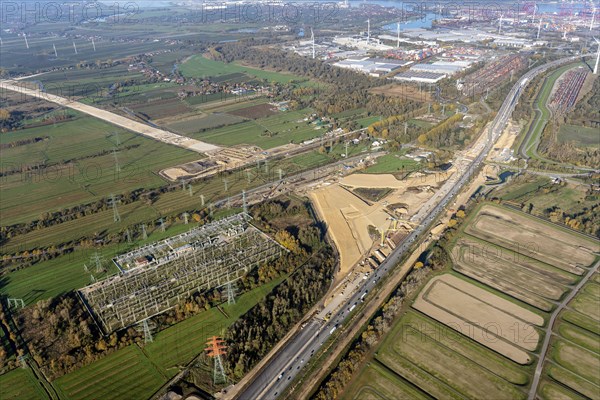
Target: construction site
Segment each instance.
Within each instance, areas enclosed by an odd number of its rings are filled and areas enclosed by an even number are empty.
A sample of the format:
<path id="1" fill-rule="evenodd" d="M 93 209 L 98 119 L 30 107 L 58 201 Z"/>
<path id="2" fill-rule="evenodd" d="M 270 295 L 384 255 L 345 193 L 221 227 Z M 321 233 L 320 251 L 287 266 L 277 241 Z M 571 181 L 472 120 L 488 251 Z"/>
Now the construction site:
<path id="1" fill-rule="evenodd" d="M 184 233 L 140 248 L 116 257 L 112 260 L 122 273 L 80 289 L 79 295 L 94 318 L 104 332 L 108 333 L 141 323 L 152 317 L 168 310 L 194 292 L 204 292 L 213 288 L 226 287 L 260 264 L 279 257 L 286 250 L 265 234 L 249 223 L 251 217 L 244 212 L 193 229 Z"/>

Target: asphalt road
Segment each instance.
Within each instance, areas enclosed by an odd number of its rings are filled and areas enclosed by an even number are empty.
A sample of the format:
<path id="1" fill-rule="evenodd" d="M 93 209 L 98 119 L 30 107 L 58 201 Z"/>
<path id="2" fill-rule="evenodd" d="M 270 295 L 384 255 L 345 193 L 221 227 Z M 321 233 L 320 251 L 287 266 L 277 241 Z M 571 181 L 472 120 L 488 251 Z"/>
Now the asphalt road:
<path id="1" fill-rule="evenodd" d="M 462 188 L 475 173 L 481 165 L 487 154 L 504 129 L 517 102 L 522 90 L 530 79 L 550 68 L 573 60 L 579 57 L 569 57 L 537 67 L 527 72 L 511 89 L 489 129 L 486 145 L 482 149 L 479 154 L 463 172 L 454 185 L 420 223 L 369 277 L 335 314 L 333 314 L 327 322 L 314 318 L 310 320 L 307 326 L 289 340 L 240 395 L 239 399 L 249 400 L 262 399 L 275 399 L 282 393 L 306 363 L 348 316 L 352 307 L 359 304 L 385 275 L 399 263 L 401 259 L 420 235 L 428 230 L 429 226 L 440 214 L 450 201 Z"/>
<path id="2" fill-rule="evenodd" d="M 534 375 L 534 379 L 528 395 L 528 400 L 535 400 L 536 394 L 544 364 L 545 359 L 552 335 L 552 331 L 555 321 L 559 314 L 575 296 L 589 279 L 598 269 L 600 265 L 600 260 L 594 266 L 590 268 L 588 272 L 582 280 L 575 286 L 564 300 L 560 303 L 551 316 L 550 320 L 545 330 L 545 337 L 542 348 L 540 351 L 540 356 L 537 363 Z"/>

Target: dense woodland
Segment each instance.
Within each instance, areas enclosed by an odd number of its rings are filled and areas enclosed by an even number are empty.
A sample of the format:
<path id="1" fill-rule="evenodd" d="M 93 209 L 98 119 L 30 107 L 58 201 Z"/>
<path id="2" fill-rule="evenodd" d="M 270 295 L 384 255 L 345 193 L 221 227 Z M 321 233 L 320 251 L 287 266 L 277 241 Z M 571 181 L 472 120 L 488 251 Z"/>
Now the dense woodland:
<path id="1" fill-rule="evenodd" d="M 282 274 L 289 275 L 285 281 L 279 285 L 264 299 L 227 330 L 226 336 L 228 347 L 226 364 L 233 379 L 237 381 L 251 369 L 306 313 L 318 300 L 324 296 L 330 285 L 336 264 L 336 259 L 333 249 L 323 241 L 324 232 L 310 214 L 309 205 L 301 202 L 296 198 L 282 202 L 268 202 L 254 208 L 252 214 L 261 227 L 268 232 L 274 233 L 276 238 L 290 251 L 287 258 L 271 264 L 268 273 L 271 279 Z M 262 280 L 264 274 L 259 274 L 257 279 Z"/>

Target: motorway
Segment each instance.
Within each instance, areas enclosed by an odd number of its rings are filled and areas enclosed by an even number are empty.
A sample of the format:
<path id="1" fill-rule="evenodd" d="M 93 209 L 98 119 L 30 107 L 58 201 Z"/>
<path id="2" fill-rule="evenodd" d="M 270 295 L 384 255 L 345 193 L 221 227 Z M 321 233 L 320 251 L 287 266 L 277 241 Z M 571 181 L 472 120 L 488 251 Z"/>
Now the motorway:
<path id="1" fill-rule="evenodd" d="M 533 77 L 555 66 L 577 59 L 579 57 L 569 57 L 539 66 L 529 71 L 520 78 L 511 90 L 490 126 L 486 143 L 476 158 L 462 171 L 462 175 L 457 178 L 453 186 L 431 210 L 420 223 L 369 277 L 335 314 L 326 322 L 320 319 L 312 317 L 302 330 L 288 341 L 240 395 L 238 399 L 275 399 L 283 392 L 305 364 L 344 321 L 351 313 L 352 308 L 365 300 L 369 300 L 368 295 L 378 283 L 379 280 L 395 267 L 410 249 L 419 236 L 427 231 L 430 225 L 441 213 L 451 200 L 463 187 L 475 173 L 483 162 L 487 154 L 504 129 L 518 101 L 522 90 Z"/>

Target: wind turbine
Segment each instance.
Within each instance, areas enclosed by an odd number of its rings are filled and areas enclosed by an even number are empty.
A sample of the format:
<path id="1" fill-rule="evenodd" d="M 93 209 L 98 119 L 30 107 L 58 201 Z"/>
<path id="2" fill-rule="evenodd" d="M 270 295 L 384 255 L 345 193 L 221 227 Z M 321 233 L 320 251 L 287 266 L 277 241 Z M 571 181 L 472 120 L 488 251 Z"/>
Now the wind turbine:
<path id="1" fill-rule="evenodd" d="M 503 15 L 502 13 L 499 19 L 499 22 L 498 33 L 501 34 L 502 26 Z"/>
<path id="2" fill-rule="evenodd" d="M 312 50 L 312 59 L 315 59 L 315 40 L 314 33 L 312 27 L 311 28 L 311 32 Z"/>
<path id="3" fill-rule="evenodd" d="M 367 45 L 370 41 L 370 19 L 368 19 L 367 22 L 368 26 L 367 27 Z"/>
<path id="4" fill-rule="evenodd" d="M 55 58 L 58 58 L 57 51 L 54 43 L 53 42 L 53 47 L 55 55 Z"/>
<path id="5" fill-rule="evenodd" d="M 75 54 L 78 54 L 76 46 L 74 41 L 73 40 L 73 45 Z"/>
<path id="6" fill-rule="evenodd" d="M 94 38 L 92 37 L 91 39 L 94 51 L 95 53 L 96 49 L 94 41 Z"/>
<path id="7" fill-rule="evenodd" d="M 540 18 L 539 22 L 537 35 L 537 39 L 539 39 L 540 35 L 541 28 L 542 22 L 542 18 Z"/>
<path id="8" fill-rule="evenodd" d="M 598 74 L 598 70 L 600 61 L 600 40 L 599 40 L 594 37 L 594 39 L 597 45 L 598 45 L 597 54 L 595 65 L 593 72 L 596 76 Z"/>
<path id="9" fill-rule="evenodd" d="M 25 41 L 26 47 L 28 49 L 29 49 L 29 45 L 27 39 L 26 34 L 27 33 L 23 32 L 23 36 Z"/>
<path id="10" fill-rule="evenodd" d="M 592 31 L 595 18 L 595 14 L 596 10 L 594 6 L 592 12 L 592 17 L 589 30 Z"/>

